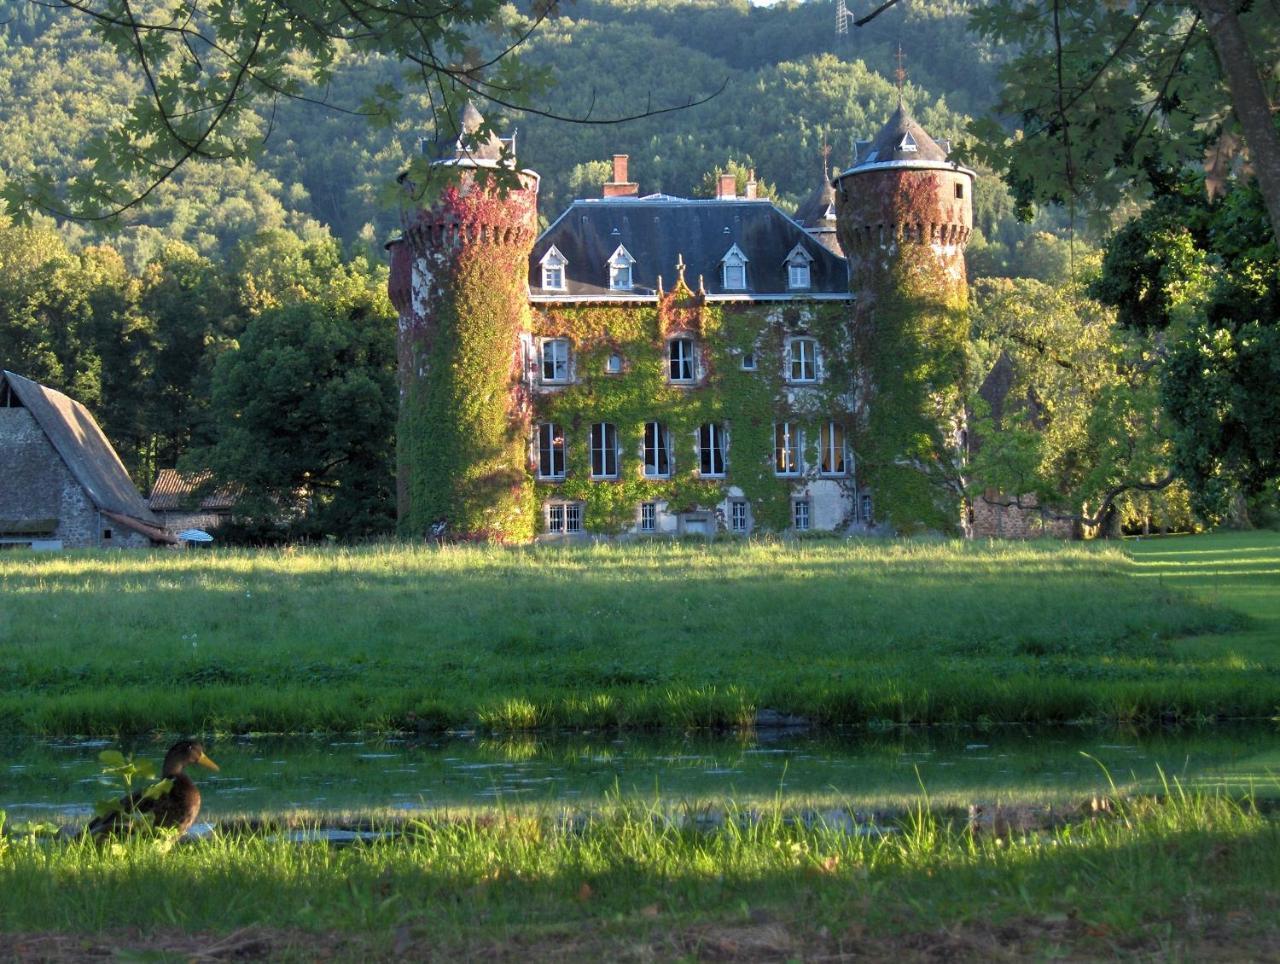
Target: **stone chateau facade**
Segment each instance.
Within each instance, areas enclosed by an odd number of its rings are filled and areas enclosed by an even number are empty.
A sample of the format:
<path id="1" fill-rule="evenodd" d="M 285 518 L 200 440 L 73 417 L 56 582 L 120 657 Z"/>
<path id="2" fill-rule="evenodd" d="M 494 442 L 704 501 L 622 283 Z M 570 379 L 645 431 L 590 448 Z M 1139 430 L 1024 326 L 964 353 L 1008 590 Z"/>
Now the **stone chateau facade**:
<path id="1" fill-rule="evenodd" d="M 859 145 L 853 165 L 818 186 L 794 215 L 757 196 L 752 181 L 740 197 L 731 175 L 723 177 L 714 200 L 641 193 L 620 154 L 599 197 L 577 200 L 540 233 L 536 230 L 538 174 L 516 168 L 511 143 L 494 137 L 435 162 L 460 169 L 460 179 L 429 207 L 407 206 L 402 238 L 391 243 L 390 294 L 399 314 L 399 513 L 402 534 L 517 541 L 578 536 L 875 530 L 883 527 L 880 505 L 887 495 L 867 484 L 856 443 L 877 393 L 862 369 L 860 347 L 874 330 L 883 283 L 909 252 L 962 301 L 966 294 L 964 251 L 972 226 L 973 171 L 961 166 L 900 107 L 874 140 Z M 956 491 L 946 510 L 966 534 L 987 534 Z M 953 416 L 955 466 L 963 465 L 963 413 Z M 519 183 L 504 193 L 485 177 L 501 167 Z M 469 106 L 460 126 L 473 134 L 483 121 Z"/>

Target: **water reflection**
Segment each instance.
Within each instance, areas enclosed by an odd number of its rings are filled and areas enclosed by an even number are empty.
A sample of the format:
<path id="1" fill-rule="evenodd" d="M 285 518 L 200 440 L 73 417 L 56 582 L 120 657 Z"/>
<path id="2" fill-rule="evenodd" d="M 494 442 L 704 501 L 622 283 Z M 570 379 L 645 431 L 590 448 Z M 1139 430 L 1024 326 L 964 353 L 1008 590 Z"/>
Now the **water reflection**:
<path id="1" fill-rule="evenodd" d="M 204 740 L 222 768 L 218 774 L 201 775 L 205 820 L 260 813 L 401 811 L 523 802 L 567 802 L 586 807 L 617 796 L 672 802 L 732 799 L 744 804 L 763 800 L 857 808 L 895 807 L 910 803 L 924 788 L 936 803 L 962 805 L 975 800 L 1055 801 L 1081 798 L 1107 789 L 1111 779 L 1123 789 L 1157 789 L 1164 774 L 1194 788 L 1257 786 L 1261 792 L 1280 797 L 1280 727 L 1270 723 L 1145 732 L 1110 729 L 1018 727 L 804 733 L 618 737 L 607 733 L 496 739 L 473 735 L 420 739 L 261 737 Z M 0 807 L 15 818 L 83 820 L 95 798 L 108 795 L 98 783 L 96 754 L 107 745 L 159 760 L 172 737 L 136 741 L 0 739 Z"/>

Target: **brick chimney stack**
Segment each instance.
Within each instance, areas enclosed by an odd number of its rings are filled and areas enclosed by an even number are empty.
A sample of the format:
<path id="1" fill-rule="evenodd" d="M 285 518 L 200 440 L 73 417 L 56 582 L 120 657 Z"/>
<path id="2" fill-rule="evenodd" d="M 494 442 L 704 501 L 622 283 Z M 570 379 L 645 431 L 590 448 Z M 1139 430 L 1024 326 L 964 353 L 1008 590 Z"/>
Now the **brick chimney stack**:
<path id="1" fill-rule="evenodd" d="M 730 173 L 721 173 L 719 177 L 717 191 L 717 199 L 732 199 L 736 198 L 736 178 L 734 174 Z"/>
<path id="2" fill-rule="evenodd" d="M 603 186 L 603 197 L 609 197 L 638 196 L 638 183 L 628 181 L 628 154 L 616 154 L 612 156 L 613 174 L 612 180 L 605 182 Z"/>
<path id="3" fill-rule="evenodd" d="M 749 173 L 745 186 L 745 198 L 752 200 L 757 199 L 758 182 L 757 182 L 754 169 Z"/>

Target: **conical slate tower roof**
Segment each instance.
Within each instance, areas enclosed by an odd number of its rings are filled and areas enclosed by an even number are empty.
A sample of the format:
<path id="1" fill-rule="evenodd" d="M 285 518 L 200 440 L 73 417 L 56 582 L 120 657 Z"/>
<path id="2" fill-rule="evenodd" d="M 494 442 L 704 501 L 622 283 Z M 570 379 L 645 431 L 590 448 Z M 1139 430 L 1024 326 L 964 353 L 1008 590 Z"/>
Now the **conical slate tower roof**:
<path id="1" fill-rule="evenodd" d="M 490 133 L 488 137 L 474 147 L 469 148 L 464 142 L 464 136 L 474 135 L 484 123 L 484 118 L 472 102 L 468 101 L 461 110 L 458 119 L 459 138 L 455 145 L 453 156 L 457 159 L 465 159 L 496 161 L 500 158 L 504 142 L 494 133 Z"/>
<path id="2" fill-rule="evenodd" d="M 798 207 L 794 219 L 805 228 L 816 228 L 835 227 L 835 191 L 831 182 L 824 178 L 822 182 Z"/>
<path id="3" fill-rule="evenodd" d="M 946 163 L 949 151 L 932 138 L 900 103 L 897 109 L 886 124 L 869 144 L 859 144 L 854 169 L 874 164 L 879 165 L 896 162 L 923 162 Z"/>

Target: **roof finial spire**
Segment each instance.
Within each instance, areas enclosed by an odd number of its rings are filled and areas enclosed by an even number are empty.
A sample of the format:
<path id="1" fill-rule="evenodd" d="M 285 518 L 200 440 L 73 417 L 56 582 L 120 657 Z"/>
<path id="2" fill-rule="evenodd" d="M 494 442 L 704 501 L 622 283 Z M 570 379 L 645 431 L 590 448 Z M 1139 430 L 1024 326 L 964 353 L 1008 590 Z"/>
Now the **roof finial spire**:
<path id="1" fill-rule="evenodd" d="M 821 149 L 823 180 L 830 177 L 830 171 L 829 158 L 832 152 L 832 148 L 824 136 Z"/>
<path id="2" fill-rule="evenodd" d="M 677 261 L 675 266 L 677 271 L 677 286 L 684 285 L 685 283 L 685 275 L 686 265 L 684 261 L 682 252 L 678 253 Z"/>
<path id="3" fill-rule="evenodd" d="M 899 41 L 896 57 L 897 63 L 897 67 L 894 74 L 898 90 L 899 98 L 899 106 L 903 106 L 904 92 L 904 87 L 907 76 L 904 64 L 905 58 Z"/>

